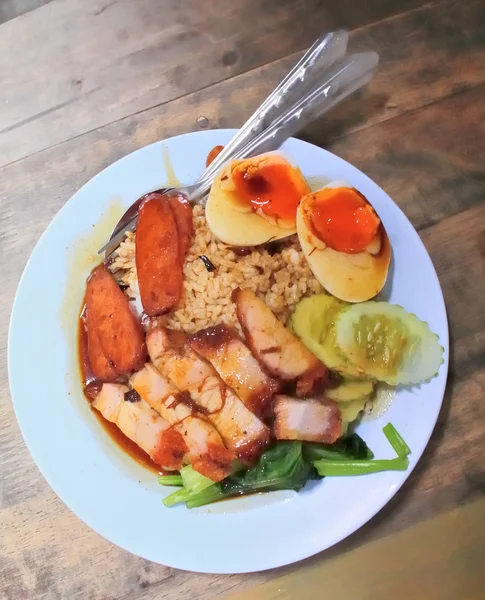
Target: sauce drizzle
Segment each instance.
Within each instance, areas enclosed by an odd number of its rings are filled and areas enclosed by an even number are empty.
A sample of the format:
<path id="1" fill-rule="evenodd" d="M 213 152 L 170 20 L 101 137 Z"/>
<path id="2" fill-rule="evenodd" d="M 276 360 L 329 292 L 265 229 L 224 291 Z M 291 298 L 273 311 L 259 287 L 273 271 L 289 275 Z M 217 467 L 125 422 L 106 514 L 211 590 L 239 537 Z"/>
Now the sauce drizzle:
<path id="1" fill-rule="evenodd" d="M 147 453 L 131 440 L 123 434 L 121 430 L 113 423 L 104 418 L 100 412 L 92 407 L 91 403 L 93 398 L 99 391 L 103 383 L 95 378 L 89 362 L 87 347 L 87 333 L 84 320 L 85 308 L 84 299 L 78 322 L 78 355 L 84 395 L 98 421 L 113 442 L 134 460 L 151 471 L 159 474 L 163 474 L 159 466 L 151 459 Z"/>

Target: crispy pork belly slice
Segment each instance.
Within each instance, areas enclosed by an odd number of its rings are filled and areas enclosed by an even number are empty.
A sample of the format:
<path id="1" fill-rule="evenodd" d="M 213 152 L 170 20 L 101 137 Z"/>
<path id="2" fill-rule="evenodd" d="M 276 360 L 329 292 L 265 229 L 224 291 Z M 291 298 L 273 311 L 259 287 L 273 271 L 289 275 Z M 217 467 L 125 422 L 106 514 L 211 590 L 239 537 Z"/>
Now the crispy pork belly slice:
<path id="1" fill-rule="evenodd" d="M 302 343 L 296 336 L 285 327 L 265 304 L 251 290 L 238 288 L 233 291 L 232 299 L 236 306 L 236 314 L 247 341 L 253 353 L 271 375 L 287 381 L 297 380 L 297 394 L 303 396 L 309 395 L 316 392 L 322 385 L 327 375 L 327 369 Z"/>
<path id="2" fill-rule="evenodd" d="M 223 325 L 217 325 L 200 331 L 190 337 L 190 346 L 200 355 L 211 363 L 225 383 L 236 392 L 237 396 L 243 401 L 246 407 L 260 417 L 268 416 L 272 397 L 278 390 L 280 386 L 279 382 L 267 374 L 234 329 Z"/>
<path id="3" fill-rule="evenodd" d="M 235 458 L 234 454 L 226 448 L 218 431 L 212 423 L 200 417 L 188 416 L 180 424 L 176 426 L 182 434 L 189 448 L 189 459 L 194 469 L 203 475 L 214 481 L 221 481 L 231 473 L 232 465 Z"/>
<path id="4" fill-rule="evenodd" d="M 173 426 L 194 413 L 190 405 L 190 396 L 185 392 L 180 391 L 171 380 L 164 376 L 150 363 L 146 363 L 143 369 L 140 370 L 130 378 L 130 384 L 147 403 Z"/>
<path id="5" fill-rule="evenodd" d="M 189 394 L 181 391 L 167 378 L 162 375 L 152 364 L 147 363 L 144 368 L 133 375 L 130 380 L 132 386 L 144 400 L 176 429 L 180 432 L 187 446 L 189 459 L 195 470 L 215 481 L 220 481 L 231 472 L 232 462 L 235 457 L 225 446 L 220 435 L 214 425 L 205 417 L 194 410 Z"/>
<path id="6" fill-rule="evenodd" d="M 156 327 L 147 334 L 147 346 L 152 362 L 161 373 L 172 380 L 178 388 L 188 392 L 200 411 L 207 415 L 208 419 L 215 425 L 227 447 L 242 460 L 250 462 L 259 456 L 260 452 L 267 446 L 270 440 L 270 430 L 259 418 L 246 408 L 242 401 L 226 386 L 212 366 L 208 362 L 193 351 L 184 333 Z"/>
<path id="7" fill-rule="evenodd" d="M 125 394 L 130 391 L 128 387 L 118 384 L 105 383 L 92 405 L 100 411 L 103 417 L 117 425 L 124 435 L 134 442 L 148 454 L 155 463 L 164 469 L 171 470 L 179 470 L 183 465 L 185 455 L 187 451 L 187 447 L 181 434 L 171 427 L 169 423 L 158 414 L 145 402 L 141 398 L 134 402 L 125 399 Z"/>
<path id="8" fill-rule="evenodd" d="M 282 440 L 294 440 L 309 441 L 332 444 L 341 436 L 341 415 L 337 404 L 330 400 L 324 399 L 300 399 L 278 394 L 274 401 L 274 412 L 275 416 L 274 431 L 276 438 Z"/>

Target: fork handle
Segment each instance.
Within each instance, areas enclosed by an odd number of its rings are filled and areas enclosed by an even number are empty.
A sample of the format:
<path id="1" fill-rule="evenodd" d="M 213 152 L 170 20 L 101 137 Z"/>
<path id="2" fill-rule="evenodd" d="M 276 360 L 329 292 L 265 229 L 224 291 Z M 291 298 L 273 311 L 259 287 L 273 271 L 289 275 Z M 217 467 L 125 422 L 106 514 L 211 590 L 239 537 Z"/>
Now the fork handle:
<path id="1" fill-rule="evenodd" d="M 276 149 L 290 137 L 302 129 L 312 121 L 326 112 L 370 80 L 377 66 L 379 58 L 376 52 L 369 52 L 358 54 L 350 55 L 337 62 L 326 74 L 324 82 L 303 96 L 281 115 L 267 128 L 231 156 L 232 159 L 245 158 Z M 201 179 L 192 189 L 189 198 L 190 203 L 201 203 L 205 205 L 206 199 L 202 200 L 202 196 L 209 190 L 213 179 Z"/>
<path id="2" fill-rule="evenodd" d="M 348 39 L 348 31 L 339 30 L 319 37 L 293 68 L 246 122 L 237 132 L 220 153 L 201 175 L 195 184 L 201 184 L 205 181 L 211 181 L 222 166 L 244 147 L 252 139 L 263 131 L 295 102 L 313 88 L 333 64 L 344 56 L 346 52 Z"/>

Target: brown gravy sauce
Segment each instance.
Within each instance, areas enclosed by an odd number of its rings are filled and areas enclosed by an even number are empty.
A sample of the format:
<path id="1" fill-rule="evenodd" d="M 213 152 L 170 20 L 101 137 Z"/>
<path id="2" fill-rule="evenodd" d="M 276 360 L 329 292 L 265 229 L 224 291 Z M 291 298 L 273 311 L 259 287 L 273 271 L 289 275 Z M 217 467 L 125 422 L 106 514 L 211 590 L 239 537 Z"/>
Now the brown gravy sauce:
<path id="1" fill-rule="evenodd" d="M 92 407 L 91 399 L 86 392 L 86 388 L 95 388 L 97 384 L 101 385 L 94 376 L 89 361 L 87 345 L 87 334 L 83 316 L 85 309 L 84 300 L 78 321 L 78 354 L 79 364 L 82 380 L 83 391 L 92 411 L 103 428 L 113 442 L 134 460 L 151 471 L 158 474 L 163 474 L 159 466 L 155 464 L 148 454 L 136 444 L 122 433 L 120 429 L 113 423 L 104 418 L 100 412 Z"/>

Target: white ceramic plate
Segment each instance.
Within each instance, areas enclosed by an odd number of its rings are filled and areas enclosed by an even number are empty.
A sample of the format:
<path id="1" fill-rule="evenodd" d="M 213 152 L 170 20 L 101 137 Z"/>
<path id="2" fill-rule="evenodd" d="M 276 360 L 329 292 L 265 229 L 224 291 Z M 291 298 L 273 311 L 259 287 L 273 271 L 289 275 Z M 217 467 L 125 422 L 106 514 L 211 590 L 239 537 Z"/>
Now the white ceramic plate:
<path id="1" fill-rule="evenodd" d="M 362 423 L 358 430 L 378 457 L 393 456 L 381 428 L 391 420 L 412 449 L 411 466 L 407 472 L 391 472 L 352 478 L 330 478 L 310 484 L 301 493 L 281 492 L 233 500 L 190 511 L 182 506 L 166 509 L 160 501 L 168 490 L 158 485 L 155 475 L 134 462 L 110 440 L 90 410 L 81 390 L 77 360 L 77 319 L 84 292 L 85 278 L 94 265 L 96 252 L 124 209 L 145 192 L 162 187 L 169 178 L 167 156 L 179 181 L 193 182 L 203 169 L 206 156 L 214 145 L 226 143 L 234 132 L 220 129 L 183 135 L 140 149 L 105 169 L 76 193 L 57 215 L 39 241 L 25 269 L 14 304 L 9 335 L 9 378 L 15 410 L 25 441 L 43 475 L 65 504 L 93 529 L 112 542 L 144 558 L 181 569 L 218 573 L 248 572 L 273 568 L 294 562 L 328 548 L 361 527 L 389 501 L 410 474 L 428 442 L 440 410 L 446 382 L 448 362 L 448 334 L 446 313 L 440 286 L 430 258 L 413 227 L 389 196 L 365 175 L 341 159 L 317 147 L 292 138 L 283 147 L 312 182 L 341 178 L 351 183 L 371 201 L 387 228 L 393 250 L 393 264 L 384 296 L 426 320 L 445 348 L 445 359 L 438 376 L 423 386 L 400 390 L 388 412 L 378 420 Z"/>

